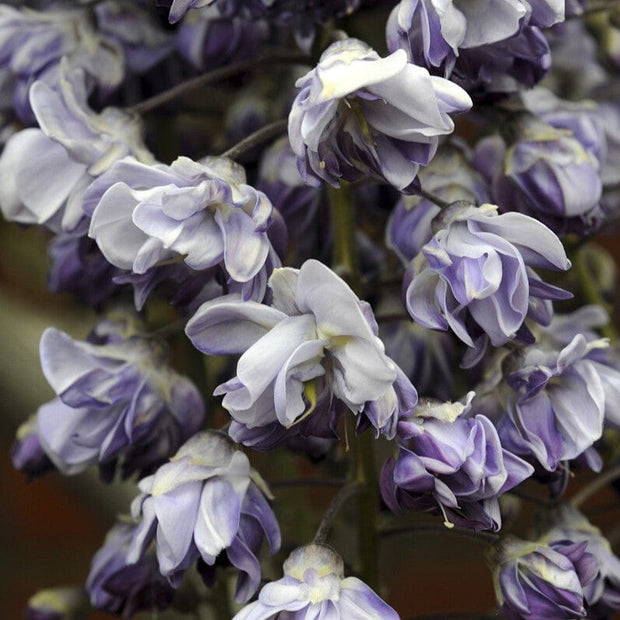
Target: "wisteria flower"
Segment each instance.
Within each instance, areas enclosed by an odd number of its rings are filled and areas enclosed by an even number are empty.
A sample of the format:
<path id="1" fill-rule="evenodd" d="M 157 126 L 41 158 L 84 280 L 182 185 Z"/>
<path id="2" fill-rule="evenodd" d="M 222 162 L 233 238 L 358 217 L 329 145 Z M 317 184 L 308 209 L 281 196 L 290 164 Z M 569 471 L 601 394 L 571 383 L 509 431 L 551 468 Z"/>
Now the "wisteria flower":
<path id="1" fill-rule="evenodd" d="M 538 267 L 565 270 L 571 267 L 562 244 L 552 231 L 534 219 L 518 213 L 497 214 L 497 206 L 486 204 L 479 207 L 457 204 L 444 212 L 444 225 L 423 248 L 412 264 L 414 272 L 405 294 L 407 309 L 412 318 L 425 327 L 443 330 L 451 329 L 468 347 L 481 348 L 487 337 L 494 346 L 500 346 L 517 337 L 528 339 L 528 330 L 523 323 L 530 313 L 531 299 L 563 299 L 572 295 L 539 280 L 530 267 Z"/>
<path id="2" fill-rule="evenodd" d="M 174 38 L 160 26 L 158 21 L 143 7 L 131 2 L 127 3 L 117 0 L 106 0 L 95 5 L 94 9 L 97 19 L 98 31 L 109 40 L 113 41 L 121 47 L 127 69 L 134 73 L 144 73 L 155 66 L 172 53 L 174 46 Z"/>
<path id="3" fill-rule="evenodd" d="M 119 292 L 121 288 L 113 279 L 123 273 L 106 261 L 93 240 L 86 236 L 75 234 L 65 234 L 61 233 L 53 238 L 48 245 L 48 258 L 50 264 L 47 279 L 47 285 L 50 290 L 59 293 L 72 293 L 85 305 L 98 306 Z"/>
<path id="4" fill-rule="evenodd" d="M 245 174 L 242 167 L 227 159 L 211 158 L 201 163 L 182 156 L 169 166 L 162 164 L 145 165 L 132 158 L 125 158 L 114 165 L 90 186 L 85 196 L 85 209 L 92 214 L 89 235 L 95 240 L 107 260 L 117 267 L 141 275 L 164 261 L 181 258 L 192 270 L 205 270 L 221 263 L 232 279 L 238 282 L 248 282 L 263 269 L 270 255 L 271 246 L 267 232 L 271 222 L 272 205 L 265 195 L 245 183 Z"/>
<path id="5" fill-rule="evenodd" d="M 120 522 L 109 531 L 104 544 L 93 557 L 89 573 L 85 585 L 91 604 L 95 608 L 128 618 L 141 611 L 153 611 L 163 609 L 171 604 L 175 591 L 159 571 L 155 555 L 151 552 L 145 553 L 136 563 L 129 563 L 125 558 L 134 537 L 137 526 L 128 522 Z"/>
<path id="6" fill-rule="evenodd" d="M 47 472 L 55 469 L 53 464 L 41 446 L 36 427 L 36 416 L 33 415 L 17 429 L 16 436 L 11 448 L 11 458 L 13 465 L 16 469 L 25 473 L 32 478 L 37 477 Z"/>
<path id="7" fill-rule="evenodd" d="M 598 161 L 592 151 L 601 149 L 601 140 L 588 140 L 591 149 L 587 150 L 576 136 L 568 134 L 565 127 L 555 128 L 533 117 L 523 115 L 522 122 L 518 122 L 519 136 L 515 143 L 507 147 L 501 168 L 495 175 L 493 181 L 493 192 L 494 198 L 503 211 L 518 211 L 535 217 L 558 233 L 572 231 L 582 234 L 592 230 L 603 217 L 599 206 L 602 190 Z"/>
<path id="8" fill-rule="evenodd" d="M 88 106 L 85 73 L 62 62 L 59 90 L 54 90 L 43 82 L 35 81 L 30 90 L 30 98 L 35 115 L 40 127 L 22 130 L 10 138 L 0 158 L 0 208 L 6 219 L 24 224 L 43 225 L 55 232 L 77 232 L 83 234 L 87 226 L 87 217 L 83 210 L 83 196 L 88 185 L 114 162 L 125 155 L 132 154 L 142 161 L 151 162 L 153 157 L 142 141 L 142 126 L 138 117 L 116 108 L 106 108 L 100 113 L 93 112 Z"/>
<path id="9" fill-rule="evenodd" d="M 321 544 L 311 544 L 296 549 L 290 554 L 283 567 L 284 575 L 280 580 L 266 584 L 259 593 L 258 600 L 248 605 L 234 616 L 234 620 L 282 620 L 293 617 L 298 620 L 309 620 L 317 618 L 332 618 L 336 620 L 398 620 L 398 614 L 367 585 L 356 577 L 344 577 L 344 564 L 342 558 L 330 548 Z"/>
<path id="10" fill-rule="evenodd" d="M 103 477 L 111 478 L 118 460 L 122 458 L 122 469 L 125 477 L 136 471 L 148 474 L 185 440 L 198 430 L 204 418 L 204 404 L 197 390 L 189 380 L 177 374 L 166 362 L 165 350 L 158 341 L 135 336 L 100 344 L 76 341 L 60 330 L 48 328 L 41 337 L 40 350 L 43 374 L 59 397 L 40 407 L 37 413 L 37 434 L 44 451 L 57 468 L 66 474 L 79 473 L 92 464 L 99 464 Z"/>
<path id="11" fill-rule="evenodd" d="M 230 61 L 253 57 L 257 52 L 267 36 L 268 30 L 267 24 L 254 22 L 241 18 L 224 16 L 216 3 L 201 10 L 189 13 L 182 22 L 176 34 L 176 46 L 179 52 L 186 60 L 199 69 L 213 68 L 226 64 Z"/>
<path id="12" fill-rule="evenodd" d="M 132 514 L 139 524 L 127 555 L 127 561 L 134 564 L 143 556 L 149 545 L 154 541 L 160 571 L 175 588 L 181 584 L 185 570 L 199 560 L 212 567 L 220 555 L 225 553 L 229 563 L 239 569 L 235 599 L 244 603 L 257 589 L 262 574 L 257 557 L 264 533 L 274 554 L 280 546 L 280 532 L 276 518 L 266 498 L 264 484 L 252 468 L 246 455 L 234 446 L 231 440 L 222 434 L 209 431 L 196 434 L 185 443 L 172 458 L 152 475 L 139 481 L 140 494 L 132 504 Z"/>
<path id="13" fill-rule="evenodd" d="M 414 63 L 426 66 L 445 67 L 445 73 L 449 76 L 459 54 L 459 50 L 478 47 L 506 39 L 517 33 L 528 11 L 526 5 L 519 0 L 488 0 L 484 2 L 468 3 L 455 2 L 451 0 L 444 2 L 437 0 L 401 0 L 393 10 L 387 25 L 387 35 L 388 45 L 392 52 L 399 48 L 406 49 Z"/>
<path id="14" fill-rule="evenodd" d="M 565 541 L 551 545 L 521 540 L 513 536 L 506 536 L 500 544 L 489 553 L 489 560 L 492 567 L 496 596 L 505 617 L 510 620 L 538 618 L 570 619 L 587 617 L 584 605 L 584 588 L 596 577 L 597 563 L 593 555 L 587 551 L 587 541 L 575 542 Z"/>
<path id="15" fill-rule="evenodd" d="M 468 111 L 472 103 L 466 92 L 449 81 L 430 75 L 426 69 L 407 63 L 406 52 L 399 50 L 384 59 L 364 43 L 355 39 L 347 39 L 332 44 L 322 55 L 317 67 L 298 80 L 296 86 L 301 89 L 293 104 L 289 117 L 289 137 L 301 175 L 307 183 L 317 185 L 322 181 L 337 186 L 340 180 L 353 181 L 370 176 L 386 182 L 404 192 L 411 193 L 419 167 L 430 162 L 437 148 L 438 136 L 452 133 L 454 125 L 449 113 Z"/>
<path id="16" fill-rule="evenodd" d="M 417 64 L 431 68 L 440 68 L 447 76 L 472 92 L 479 89 L 489 92 L 508 92 L 518 89 L 518 84 L 533 85 L 545 75 L 550 65 L 549 49 L 544 37 L 538 27 L 547 27 L 564 20 L 564 0 L 542 0 L 530 3 L 519 0 L 486 0 L 482 2 L 463 2 L 431 0 L 402 0 L 391 12 L 386 29 L 388 48 L 393 52 L 399 49 L 405 50 L 411 60 Z"/>
<path id="17" fill-rule="evenodd" d="M 215 394 L 224 394 L 223 405 L 235 420 L 249 427 L 263 427 L 276 421 L 288 428 L 312 413 L 320 400 L 330 403 L 332 394 L 356 414 L 363 412 L 377 430 L 393 437 L 398 417 L 418 400 L 415 389 L 385 354 L 370 307 L 359 299 L 341 278 L 317 260 L 307 260 L 299 270 L 288 268 L 276 269 L 268 282 L 274 299 L 270 306 L 242 300 L 237 296 L 225 296 L 204 304 L 188 322 L 185 332 L 198 349 L 209 354 L 242 354 L 237 366 L 237 376 L 217 388 Z"/>
<path id="18" fill-rule="evenodd" d="M 488 185 L 480 174 L 474 170 L 469 160 L 469 154 L 463 145 L 445 144 L 440 146 L 435 157 L 427 167 L 420 171 L 419 180 L 425 190 L 449 204 L 459 201 L 466 201 L 472 204 L 481 204 L 489 202 L 490 194 Z M 402 196 L 395 206 L 386 229 L 386 243 L 401 259 L 406 264 L 416 256 L 420 250 L 433 236 L 432 221 L 440 212 L 440 207 L 426 198 L 418 196 Z"/>
<path id="19" fill-rule="evenodd" d="M 124 75 L 124 60 L 122 50 L 115 41 L 102 35 L 94 28 L 89 10 L 85 7 L 73 7 L 52 5 L 43 11 L 36 11 L 29 7 L 18 9 L 3 4 L 0 8 L 0 34 L 3 43 L 0 55 L 0 84 L 5 95 L 13 94 L 13 102 L 1 101 L 0 107 L 6 108 L 12 105 L 19 117 L 27 123 L 33 123 L 34 119 L 29 100 L 29 88 L 36 80 L 41 81 L 51 88 L 58 89 L 62 71 L 58 69 L 62 61 L 72 68 L 81 68 L 88 76 L 89 86 L 98 85 L 103 92 L 108 92 L 120 84 Z"/>
<path id="20" fill-rule="evenodd" d="M 586 551 L 596 559 L 596 574 L 594 579 L 584 586 L 584 595 L 589 618 L 609 618 L 620 609 L 620 560 L 613 551 L 609 542 L 602 534 L 600 530 L 589 522 L 587 518 L 569 503 L 562 503 L 552 513 L 551 527 L 543 535 L 542 539 L 551 545 L 569 541 L 576 543 L 587 541 Z"/>
<path id="21" fill-rule="evenodd" d="M 586 341 L 583 335 L 577 333 L 568 345 L 559 350 L 547 351 L 532 345 L 526 350 L 520 369 L 508 374 L 507 381 L 513 391 L 508 399 L 507 413 L 497 425 L 504 445 L 519 455 L 532 456 L 546 471 L 555 471 L 562 461 L 574 459 L 590 448 L 602 435 L 606 416 L 611 422 L 619 419 L 615 410 L 616 399 L 620 385 L 620 375 L 618 371 L 597 361 L 596 352 L 607 347 L 607 342 L 598 340 Z M 601 467 L 600 459 L 596 458 L 592 463 L 597 470 Z"/>
<path id="22" fill-rule="evenodd" d="M 474 392 L 468 395 L 466 403 L 429 403 L 418 408 L 411 418 L 398 422 L 399 455 L 395 458 L 391 457 L 384 466 L 381 476 L 381 489 L 384 502 L 396 513 L 404 509 L 442 512 L 447 526 L 456 524 L 475 529 L 499 530 L 502 524 L 499 502 L 500 495 L 519 484 L 533 473 L 533 467 L 504 448 L 492 422 L 485 415 L 468 416 Z"/>

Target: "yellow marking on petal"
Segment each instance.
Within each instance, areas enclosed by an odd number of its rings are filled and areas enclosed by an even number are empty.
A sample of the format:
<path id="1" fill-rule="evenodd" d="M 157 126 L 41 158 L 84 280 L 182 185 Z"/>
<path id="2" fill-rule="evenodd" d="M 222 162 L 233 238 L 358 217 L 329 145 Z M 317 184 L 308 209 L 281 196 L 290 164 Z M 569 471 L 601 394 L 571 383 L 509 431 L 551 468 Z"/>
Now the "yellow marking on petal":
<path id="1" fill-rule="evenodd" d="M 348 101 L 350 108 L 353 112 L 360 125 L 363 134 L 369 144 L 373 147 L 377 146 L 374 140 L 371 135 L 369 126 L 367 121 L 364 115 L 361 107 L 358 102 L 353 100 Z"/>
<path id="2" fill-rule="evenodd" d="M 179 263 L 183 261 L 187 258 L 188 254 L 180 254 L 168 259 L 166 259 L 158 262 L 153 266 L 158 267 L 165 266 L 174 264 Z"/>
<path id="3" fill-rule="evenodd" d="M 317 400 L 316 382 L 312 380 L 304 383 L 303 394 L 306 399 L 310 404 L 310 407 L 299 417 L 296 420 L 286 427 L 287 430 L 299 423 L 305 419 L 314 412 L 316 408 Z"/>

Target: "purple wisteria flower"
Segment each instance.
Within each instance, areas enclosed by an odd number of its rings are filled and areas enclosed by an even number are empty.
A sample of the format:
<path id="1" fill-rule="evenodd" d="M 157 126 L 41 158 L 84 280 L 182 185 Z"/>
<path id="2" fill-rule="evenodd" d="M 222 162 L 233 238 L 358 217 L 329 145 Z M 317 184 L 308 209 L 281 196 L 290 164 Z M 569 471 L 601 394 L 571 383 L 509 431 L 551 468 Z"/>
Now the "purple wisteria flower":
<path id="1" fill-rule="evenodd" d="M 580 125 L 573 124 L 564 116 L 555 120 L 557 128 L 529 114 L 522 114 L 519 119 L 513 119 L 518 137 L 507 149 L 503 155 L 503 163 L 493 177 L 493 198 L 503 211 L 516 211 L 530 215 L 541 221 L 559 234 L 571 231 L 583 234 L 594 229 L 603 217 L 599 204 L 601 198 L 602 186 L 596 154 L 603 149 L 603 138 L 592 125 L 585 126 L 587 119 L 580 113 Z M 568 133 L 570 124 L 574 132 Z"/>
<path id="2" fill-rule="evenodd" d="M 11 458 L 13 465 L 16 469 L 25 473 L 30 477 L 35 478 L 47 472 L 56 469 L 41 445 L 36 428 L 36 416 L 33 415 L 25 422 L 20 425 L 17 430 L 15 439 L 11 447 Z"/>
<path id="3" fill-rule="evenodd" d="M 160 341 L 135 336 L 119 339 L 115 334 L 102 344 L 76 341 L 60 330 L 48 328 L 41 337 L 40 351 L 43 374 L 59 397 L 40 407 L 37 413 L 37 434 L 45 453 L 59 470 L 68 475 L 79 473 L 92 464 L 99 464 L 103 478 L 111 478 L 120 459 L 124 478 L 135 472 L 149 473 L 162 462 L 186 439 L 198 430 L 204 418 L 204 404 L 197 390 L 189 380 L 179 375 L 167 365 L 165 351 Z"/>
<path id="4" fill-rule="evenodd" d="M 85 585 L 91 604 L 94 608 L 128 618 L 141 611 L 153 611 L 163 609 L 170 605 L 174 596 L 174 589 L 159 571 L 155 554 L 150 550 L 144 554 L 134 563 L 127 562 L 126 556 L 135 535 L 137 525 L 120 522 L 110 530 L 100 550 L 94 555 Z"/>
<path id="5" fill-rule="evenodd" d="M 469 161 L 470 157 L 465 146 L 460 144 L 446 144 L 440 146 L 435 156 L 429 165 L 421 170 L 418 177 L 423 189 L 449 204 L 458 201 L 466 201 L 472 204 L 482 204 L 490 201 L 489 187 L 485 180 L 472 166 Z M 416 256 L 420 250 L 433 236 L 432 221 L 440 212 L 440 207 L 426 198 L 417 196 L 403 196 L 398 201 L 390 217 L 386 230 L 386 243 L 402 260 L 406 264 Z"/>
<path id="6" fill-rule="evenodd" d="M 548 544 L 526 541 L 508 535 L 487 556 L 492 567 L 496 596 L 505 618 L 512 620 L 539 618 L 570 619 L 587 617 L 587 613 L 584 604 L 584 589 L 596 578 L 597 564 L 596 558 L 586 550 L 588 543 L 585 541 L 573 543 L 569 541 L 563 541 L 553 544 Z"/>
<path id="7" fill-rule="evenodd" d="M 523 88 L 532 88 L 547 75 L 551 67 L 551 54 L 545 36 L 538 27 L 525 25 L 519 33 L 505 40 L 485 46 L 463 50 L 456 67 L 450 78 L 468 90 L 474 99 L 492 101 Z"/>
<path id="8" fill-rule="evenodd" d="M 86 76 L 82 70 L 72 68 L 62 61 L 59 90 L 54 90 L 43 82 L 35 81 L 30 90 L 30 99 L 40 129 L 31 128 L 20 131 L 10 138 L 0 158 L 0 207 L 6 219 L 24 224 L 43 225 L 55 232 L 86 232 L 87 218 L 83 210 L 82 199 L 87 186 L 115 161 L 131 153 L 143 162 L 151 162 L 154 158 L 142 142 L 142 126 L 138 117 L 116 108 L 106 108 L 100 113 L 92 112 L 87 103 Z"/>
<path id="9" fill-rule="evenodd" d="M 517 89 L 519 83 L 531 86 L 543 77 L 550 65 L 549 47 L 538 27 L 546 27 L 564 20 L 564 0 L 539 1 L 530 3 L 519 0 L 488 0 L 481 2 L 462 2 L 431 0 L 401 0 L 389 17 L 386 29 L 388 48 L 393 52 L 398 49 L 404 49 L 411 60 L 417 64 L 431 68 L 440 68 L 449 77 L 471 91 L 482 87 L 484 91 L 509 92 Z"/>
<path id="10" fill-rule="evenodd" d="M 268 28 L 266 23 L 258 22 L 251 22 L 242 18 L 222 15 L 216 4 L 205 8 L 200 11 L 194 11 L 188 14 L 179 27 L 176 34 L 176 46 L 180 54 L 196 68 L 205 69 L 219 67 L 231 61 L 253 57 L 267 36 Z"/>
<path id="11" fill-rule="evenodd" d="M 439 403 L 429 402 L 419 407 L 411 418 L 398 422 L 398 441 L 400 448 L 397 458 L 391 457 L 385 464 L 381 474 L 381 490 L 384 501 L 392 511 L 400 512 L 404 509 L 441 512 L 447 526 L 460 525 L 474 529 L 499 530 L 502 522 L 498 497 L 533 474 L 534 468 L 504 448 L 492 422 L 484 415 L 469 415 L 473 392 L 468 395 L 466 403 Z"/>
<path id="12" fill-rule="evenodd" d="M 466 92 L 449 81 L 430 75 L 426 69 L 408 63 L 406 53 L 400 50 L 383 59 L 366 44 L 356 39 L 346 39 L 332 44 L 322 55 L 317 67 L 296 82 L 299 92 L 293 104 L 289 117 L 289 137 L 301 175 L 307 183 L 317 185 L 324 181 L 336 187 L 341 180 L 354 181 L 370 176 L 389 183 L 402 192 L 412 193 L 420 165 L 427 165 L 435 153 L 439 136 L 451 133 L 455 127 L 449 113 L 468 111 L 472 103 Z"/>
<path id="13" fill-rule="evenodd" d="M 98 30 L 101 34 L 121 47 L 126 67 L 131 72 L 140 74 L 147 72 L 172 53 L 174 46 L 174 38 L 160 26 L 158 22 L 149 11 L 133 2 L 126 2 L 122 0 L 107 0 L 97 3 L 94 7 Z"/>
<path id="14" fill-rule="evenodd" d="M 246 602 L 257 589 L 262 576 L 258 556 L 264 533 L 273 554 L 280 548 L 280 532 L 276 518 L 265 496 L 269 493 L 258 474 L 251 468 L 247 456 L 233 445 L 232 440 L 217 432 L 209 431 L 196 434 L 185 443 L 172 458 L 152 475 L 139 481 L 140 494 L 134 501 L 131 508 L 134 519 L 140 520 L 127 555 L 127 562 L 135 563 L 142 557 L 150 544 L 154 541 L 160 571 L 174 587 L 179 587 L 186 569 L 199 560 L 211 567 L 224 552 L 229 563 L 239 569 L 235 597 L 238 602 Z"/>
<path id="15" fill-rule="evenodd" d="M 172 1 L 167 3 L 170 4 L 169 17 L 169 22 L 172 24 L 176 23 L 181 20 L 186 13 L 191 9 L 198 9 L 213 4 L 214 0 L 170 0 Z"/>
<path id="16" fill-rule="evenodd" d="M 48 289 L 58 293 L 73 293 L 83 304 L 97 306 L 109 299 L 122 288 L 114 282 L 114 278 L 123 273 L 107 262 L 92 239 L 82 235 L 61 233 L 53 238 L 48 245 L 48 256 L 50 265 L 47 280 Z"/>
<path id="17" fill-rule="evenodd" d="M 44 11 L 38 11 L 28 8 L 17 9 L 6 5 L 0 6 L 0 36 L 2 40 L 2 49 L 0 53 L 0 79 L 3 95 L 0 105 L 4 110 L 13 106 L 18 116 L 27 123 L 33 124 L 34 118 L 29 100 L 29 88 L 35 80 L 40 81 L 57 90 L 62 73 L 59 69 L 61 59 L 72 68 L 82 68 L 88 77 L 88 91 L 96 84 L 105 93 L 119 85 L 124 75 L 124 60 L 122 50 L 116 42 L 101 35 L 95 30 L 89 9 L 85 7 L 70 7 L 55 3 Z M 6 100 L 13 94 L 13 101 Z"/>
<path id="18" fill-rule="evenodd" d="M 275 269 L 269 281 L 272 297 L 271 306 L 241 300 L 239 296 L 227 296 L 205 303 L 188 322 L 185 332 L 199 351 L 210 354 L 242 354 L 237 366 L 237 376 L 218 387 L 214 394 L 224 395 L 223 404 L 235 421 L 249 428 L 264 427 L 276 422 L 288 429 L 313 412 L 326 419 L 329 415 L 320 405 L 331 407 L 337 405 L 336 399 L 371 423 L 378 432 L 393 438 L 399 416 L 408 413 L 418 400 L 416 391 L 393 361 L 385 355 L 383 346 L 377 335 L 377 326 L 370 306 L 360 300 L 342 279 L 317 260 L 307 260 L 300 269 L 285 268 Z"/>
<path id="19" fill-rule="evenodd" d="M 495 0 L 473 3 L 457 3 L 452 0 L 441 2 L 437 0 L 401 0 L 392 11 L 387 27 L 387 42 L 391 51 L 401 48 L 406 50 L 414 63 L 424 66 L 444 67 L 445 73 L 449 76 L 459 55 L 459 50 L 485 45 L 506 39 L 517 33 L 527 13 L 526 5 L 519 0 Z"/>
<path id="20" fill-rule="evenodd" d="M 182 260 L 193 270 L 205 270 L 221 264 L 232 281 L 252 286 L 253 278 L 260 277 L 267 267 L 280 264 L 266 233 L 272 221 L 272 205 L 265 195 L 245 183 L 245 173 L 242 167 L 225 158 L 208 158 L 202 162 L 196 162 L 186 157 L 180 157 L 169 166 L 162 164 L 145 165 L 133 158 L 126 158 L 118 162 L 91 184 L 85 196 L 85 210 L 92 215 L 89 234 L 95 240 L 106 259 L 118 268 L 140 275 L 164 262 Z"/>
<path id="21" fill-rule="evenodd" d="M 568 131 L 581 144 L 584 149 L 596 157 L 598 161 L 602 163 L 606 152 L 605 125 L 603 107 L 590 99 L 579 101 L 571 101 L 559 98 L 546 88 L 539 87 L 519 94 L 527 110 L 555 129 Z M 524 129 L 529 129 L 534 136 L 538 130 L 544 133 L 546 128 L 536 124 L 526 117 L 520 120 L 526 123 Z"/>
<path id="22" fill-rule="evenodd" d="M 572 295 L 541 281 L 530 268 L 535 267 L 564 270 L 571 267 L 562 244 L 552 231 L 534 219 L 518 213 L 497 214 L 497 206 L 487 204 L 477 207 L 465 204 L 456 204 L 442 212 L 443 225 L 412 262 L 413 275 L 405 294 L 407 309 L 414 320 L 428 328 L 444 330 L 451 329 L 464 343 L 478 351 L 483 350 L 488 339 L 495 346 L 500 346 L 516 338 L 528 340 L 532 336 L 523 321 L 529 316 L 540 323 L 544 317 L 532 309 L 532 300 L 564 299 Z"/>
<path id="23" fill-rule="evenodd" d="M 552 545 L 567 541 L 575 543 L 587 542 L 586 551 L 594 556 L 597 568 L 595 578 L 584 586 L 584 596 L 589 619 L 608 619 L 620 609 L 620 560 L 614 553 L 609 542 L 602 534 L 600 530 L 589 522 L 587 518 L 569 503 L 562 503 L 552 514 L 552 527 L 543 534 L 543 540 Z"/>
<path id="24" fill-rule="evenodd" d="M 506 381 L 512 390 L 508 398 L 506 415 L 498 422 L 498 429 L 504 445 L 515 453 L 535 459 L 543 469 L 549 472 L 555 471 L 563 461 L 574 459 L 588 451 L 588 461 L 591 468 L 600 469 L 601 459 L 589 449 L 602 435 L 605 422 L 616 427 L 619 420 L 615 405 L 620 389 L 620 376 L 618 370 L 598 361 L 597 352 L 607 347 L 607 342 L 599 340 L 586 341 L 583 335 L 578 334 L 561 350 L 546 350 L 536 346 L 528 347 L 520 364 L 520 369 L 509 374 Z"/>
<path id="25" fill-rule="evenodd" d="M 367 585 L 356 577 L 344 577 L 344 564 L 342 558 L 329 547 L 321 544 L 310 544 L 293 550 L 283 565 L 284 577 L 274 582 L 266 584 L 259 593 L 258 600 L 246 606 L 234 616 L 234 620 L 282 620 L 293 617 L 297 620 L 310 620 L 328 618 L 335 620 L 398 620 L 398 614 Z"/>

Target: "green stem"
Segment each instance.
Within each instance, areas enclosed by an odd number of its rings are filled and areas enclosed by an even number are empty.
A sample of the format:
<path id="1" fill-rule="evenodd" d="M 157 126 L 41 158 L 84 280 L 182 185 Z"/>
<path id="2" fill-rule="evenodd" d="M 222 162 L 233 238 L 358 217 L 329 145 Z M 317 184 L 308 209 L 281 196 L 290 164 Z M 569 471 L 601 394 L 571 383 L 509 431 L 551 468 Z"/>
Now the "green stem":
<path id="1" fill-rule="evenodd" d="M 362 579 L 371 587 L 377 591 L 380 585 L 378 561 L 379 549 L 379 534 L 377 524 L 377 518 L 379 506 L 377 493 L 378 485 L 377 475 L 375 466 L 373 438 L 372 432 L 368 431 L 357 437 L 356 447 L 357 481 L 364 485 L 360 498 L 360 508 L 358 536 Z"/>
<path id="2" fill-rule="evenodd" d="M 186 338 L 185 343 L 186 357 L 188 364 L 187 374 L 198 389 L 205 403 L 205 408 L 207 413 L 205 423 L 205 428 L 211 428 L 213 425 L 213 416 L 208 412 L 212 403 L 212 397 L 213 387 L 210 383 L 208 376 L 208 357 L 194 347 L 190 340 Z"/>
<path id="3" fill-rule="evenodd" d="M 208 84 L 216 82 L 259 68 L 275 63 L 309 64 L 311 61 L 306 55 L 287 50 L 275 50 L 266 52 L 257 58 L 240 61 L 208 72 L 191 79 L 128 108 L 129 113 L 142 114 L 147 113 L 168 102 Z"/>
<path id="4" fill-rule="evenodd" d="M 378 552 L 379 541 L 377 523 L 378 507 L 378 483 L 374 457 L 373 437 L 369 431 L 358 436 L 355 442 L 356 478 L 361 487 L 358 527 L 359 553 L 361 565 L 361 577 L 372 589 L 379 590 Z M 346 280 L 358 295 L 362 287 L 359 271 L 358 257 L 355 233 L 356 228 L 351 186 L 346 183 L 341 183 L 341 189 L 328 188 L 333 240 L 333 254 L 332 269 Z"/>
<path id="5" fill-rule="evenodd" d="M 217 609 L 217 618 L 232 618 L 233 614 L 226 581 L 226 573 L 224 570 L 220 570 L 213 588 L 214 602 L 214 607 Z"/>
<path id="6" fill-rule="evenodd" d="M 602 307 L 609 312 L 609 304 L 603 297 L 597 285 L 598 280 L 589 265 L 585 254 L 582 248 L 574 254 L 573 267 L 584 296 L 588 302 Z M 609 338 L 612 343 L 617 341 L 618 335 L 610 317 L 610 322 L 601 328 L 601 332 L 603 336 Z"/>
<path id="7" fill-rule="evenodd" d="M 355 214 L 352 199 L 352 190 L 349 184 L 342 182 L 340 189 L 330 187 L 328 188 L 333 240 L 333 246 L 332 269 L 346 281 L 357 294 L 361 286 L 358 262 L 358 255 L 355 234 Z"/>

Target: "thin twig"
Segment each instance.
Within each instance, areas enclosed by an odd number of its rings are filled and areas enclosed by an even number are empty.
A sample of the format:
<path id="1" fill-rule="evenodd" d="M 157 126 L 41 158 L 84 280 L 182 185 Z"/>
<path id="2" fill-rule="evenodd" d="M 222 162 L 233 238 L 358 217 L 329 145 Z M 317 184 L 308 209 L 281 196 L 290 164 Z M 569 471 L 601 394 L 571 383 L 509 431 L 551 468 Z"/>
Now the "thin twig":
<path id="1" fill-rule="evenodd" d="M 441 613 L 435 613 L 412 616 L 405 620 L 490 620 L 500 618 L 499 612 L 445 612 Z"/>
<path id="2" fill-rule="evenodd" d="M 419 532 L 426 532 L 440 534 L 449 532 L 473 539 L 479 542 L 484 542 L 490 544 L 495 544 L 501 539 L 498 535 L 488 532 L 475 531 L 460 527 L 454 527 L 450 528 L 431 524 L 419 524 L 383 529 L 380 532 L 381 536 L 388 537 Z"/>
<path id="3" fill-rule="evenodd" d="M 220 156 L 235 160 L 252 148 L 270 140 L 286 132 L 287 124 L 287 119 L 280 119 L 260 128 L 224 152 Z"/>
<path id="4" fill-rule="evenodd" d="M 443 209 L 449 207 L 449 203 L 445 201 L 437 196 L 421 188 L 418 191 L 419 195 L 433 203 Z"/>
<path id="5" fill-rule="evenodd" d="M 360 492 L 364 487 L 363 483 L 356 481 L 343 487 L 336 493 L 321 522 L 312 542 L 319 544 L 324 543 L 331 528 L 334 519 L 337 513 L 344 504 L 349 499 L 354 495 Z"/>
<path id="6" fill-rule="evenodd" d="M 523 491 L 515 488 L 506 493 L 524 500 L 534 502 L 540 505 L 547 506 L 551 507 L 556 506 L 562 501 L 561 498 L 551 499 L 553 498 L 543 498 Z"/>
<path id="7" fill-rule="evenodd" d="M 341 479 L 305 478 L 294 478 L 290 479 L 285 479 L 268 482 L 271 488 L 286 487 L 307 486 L 314 487 L 331 487 L 338 488 L 343 487 L 345 483 Z"/>
<path id="8" fill-rule="evenodd" d="M 244 60 L 210 71 L 181 83 L 165 91 L 127 108 L 129 112 L 137 114 L 144 114 L 170 101 L 210 83 L 217 82 L 260 67 L 270 63 L 283 63 L 308 64 L 312 61 L 308 56 L 297 52 L 276 50 L 267 52 L 257 58 Z"/>
<path id="9" fill-rule="evenodd" d="M 574 507 L 578 508 L 582 504 L 591 496 L 611 482 L 620 477 L 620 464 L 617 464 L 600 476 L 595 479 L 575 494 L 570 501 Z"/>

